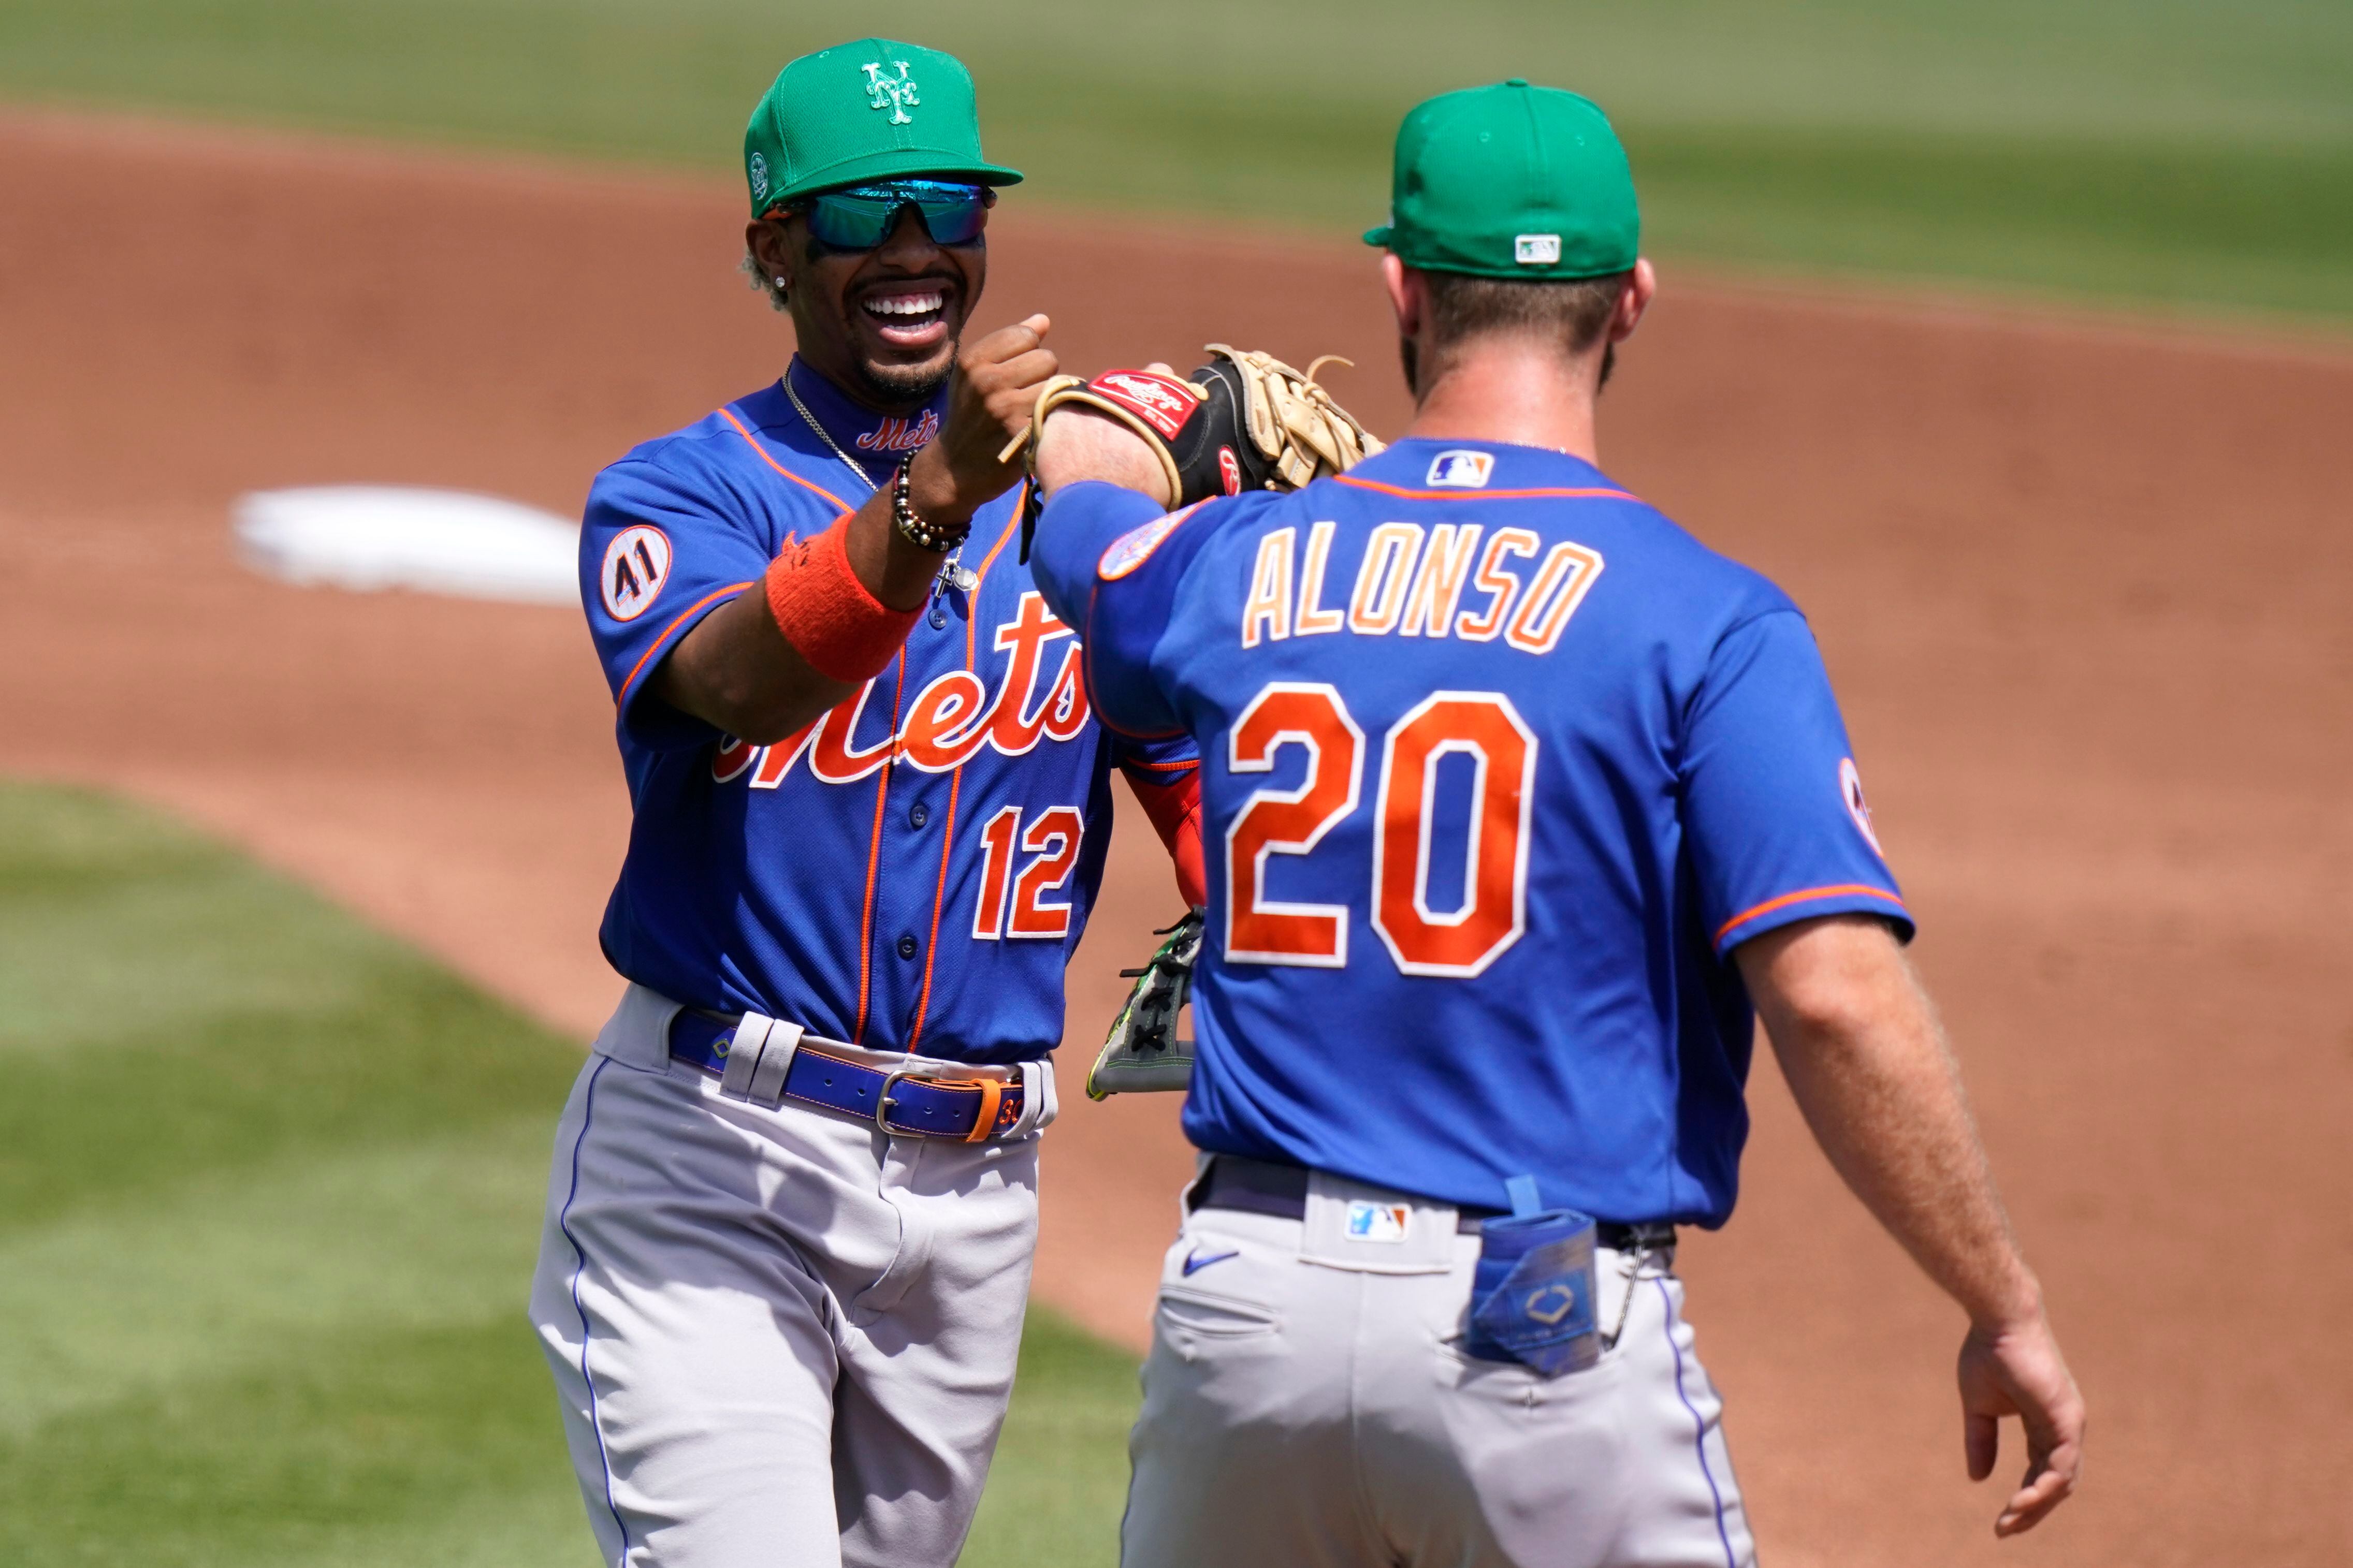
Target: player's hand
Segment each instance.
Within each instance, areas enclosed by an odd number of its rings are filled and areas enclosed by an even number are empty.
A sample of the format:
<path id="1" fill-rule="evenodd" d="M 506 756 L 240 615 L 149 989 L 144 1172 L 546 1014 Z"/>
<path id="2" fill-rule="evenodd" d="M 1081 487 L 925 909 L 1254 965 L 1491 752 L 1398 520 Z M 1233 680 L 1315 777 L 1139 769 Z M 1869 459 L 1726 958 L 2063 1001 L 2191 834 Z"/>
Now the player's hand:
<path id="1" fill-rule="evenodd" d="M 944 430 L 917 458 L 910 480 L 910 500 L 921 516 L 949 524 L 969 517 L 979 506 L 1008 490 L 1022 476 L 1021 463 L 1000 461 L 998 455 L 1013 436 L 1028 428 L 1040 385 L 1059 371 L 1058 359 L 1042 342 L 1051 327 L 1048 316 L 1038 313 L 965 347 L 959 353 Z"/>
<path id="2" fill-rule="evenodd" d="M 2021 1418 L 2029 1464 L 2019 1489 L 2009 1500 L 1994 1526 L 1997 1536 L 2014 1536 L 2033 1527 L 2073 1492 L 2081 1473 L 2086 1410 L 2046 1320 L 2038 1312 L 2030 1322 L 1999 1328 L 1973 1328 L 1963 1342 L 1957 1370 L 1964 1416 L 1968 1470 L 1972 1481 L 1990 1476 L 1998 1456 L 2000 1419 L 2013 1415 Z"/>

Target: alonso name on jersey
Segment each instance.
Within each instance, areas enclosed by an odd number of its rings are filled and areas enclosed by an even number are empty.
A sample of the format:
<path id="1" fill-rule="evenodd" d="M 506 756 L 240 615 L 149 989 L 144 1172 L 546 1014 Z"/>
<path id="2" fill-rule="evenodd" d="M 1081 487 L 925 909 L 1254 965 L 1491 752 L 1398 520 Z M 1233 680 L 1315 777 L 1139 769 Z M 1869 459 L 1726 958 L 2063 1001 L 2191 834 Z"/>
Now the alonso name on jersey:
<path id="1" fill-rule="evenodd" d="M 1198 1058 L 1184 1127 L 1199 1148 L 1303 1164 L 1459 1205 L 1505 1208 L 1507 1177 L 1536 1173 L 1547 1198 L 1611 1220 L 1720 1224 L 1733 1208 L 1754 1020 L 1730 949 L 1790 920 L 1858 910 L 1911 926 L 1872 830 L 1843 724 L 1805 620 L 1770 582 L 1707 549 L 1585 462 L 1533 447 L 1409 440 L 1298 493 L 1245 493 L 1165 518 L 1147 499 L 1103 484 L 1071 485 L 1046 509 L 1034 561 L 1047 604 L 1077 629 L 1098 720 L 1126 735 L 1199 737 L 1212 915 L 1194 995 Z"/>

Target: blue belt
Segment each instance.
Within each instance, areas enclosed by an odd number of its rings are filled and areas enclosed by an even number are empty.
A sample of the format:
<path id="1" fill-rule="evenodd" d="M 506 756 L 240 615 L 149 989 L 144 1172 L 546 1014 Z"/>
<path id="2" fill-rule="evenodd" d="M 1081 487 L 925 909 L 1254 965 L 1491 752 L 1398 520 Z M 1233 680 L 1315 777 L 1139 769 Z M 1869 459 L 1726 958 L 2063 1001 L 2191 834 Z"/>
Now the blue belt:
<path id="1" fill-rule="evenodd" d="M 827 1053 L 824 1041 L 804 1036 L 785 1073 L 779 1098 L 855 1116 L 887 1132 L 981 1142 L 1007 1131 L 1020 1120 L 1024 1105 L 1023 1083 L 983 1079 L 956 1079 L 913 1076 L 917 1068 L 871 1067 Z M 670 1028 L 670 1055 L 723 1079 L 737 1022 L 688 1009 L 679 1013 Z"/>

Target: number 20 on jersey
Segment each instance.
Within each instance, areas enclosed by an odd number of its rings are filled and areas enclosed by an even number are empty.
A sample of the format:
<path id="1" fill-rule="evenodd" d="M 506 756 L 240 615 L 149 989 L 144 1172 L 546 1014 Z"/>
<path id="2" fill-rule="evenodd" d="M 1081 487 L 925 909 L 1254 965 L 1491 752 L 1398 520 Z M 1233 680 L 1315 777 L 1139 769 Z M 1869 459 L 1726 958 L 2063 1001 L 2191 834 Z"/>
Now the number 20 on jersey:
<path id="1" fill-rule="evenodd" d="M 1536 739 L 1506 696 L 1495 692 L 1438 691 L 1392 724 L 1380 742 L 1370 873 L 1371 923 L 1398 970 L 1406 974 L 1464 978 L 1478 975 L 1524 932 Z M 1307 751 L 1305 780 L 1294 790 L 1258 789 L 1235 816 L 1225 837 L 1228 918 L 1223 955 L 1226 962 L 1339 968 L 1348 963 L 1349 910 L 1345 905 L 1281 902 L 1266 896 L 1266 868 L 1271 856 L 1308 856 L 1362 801 L 1367 741 L 1335 687 L 1324 683 L 1275 682 L 1258 692 L 1229 731 L 1227 763 L 1231 773 L 1272 773 L 1280 750 L 1293 743 Z M 1471 805 L 1461 907 L 1442 913 L 1430 908 L 1435 805 L 1440 764 L 1450 755 L 1461 755 L 1472 766 Z"/>

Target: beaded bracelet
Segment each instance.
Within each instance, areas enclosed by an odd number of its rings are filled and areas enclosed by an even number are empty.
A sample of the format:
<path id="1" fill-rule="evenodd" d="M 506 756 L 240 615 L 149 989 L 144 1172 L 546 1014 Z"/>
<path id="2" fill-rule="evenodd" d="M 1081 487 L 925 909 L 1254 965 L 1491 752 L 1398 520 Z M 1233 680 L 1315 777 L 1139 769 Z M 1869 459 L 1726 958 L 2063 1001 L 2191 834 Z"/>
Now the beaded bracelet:
<path id="1" fill-rule="evenodd" d="M 913 510 L 910 498 L 910 478 L 913 458 L 902 461 L 892 482 L 892 511 L 895 531 L 908 542 L 927 552 L 943 553 L 965 542 L 972 527 L 969 518 L 958 528 L 936 531 Z"/>

